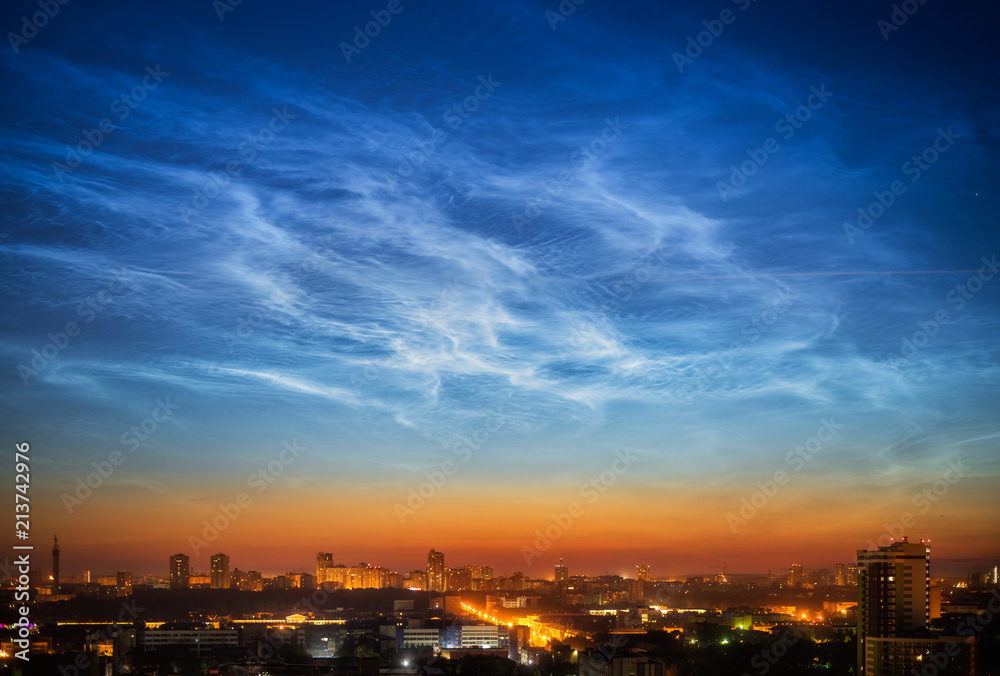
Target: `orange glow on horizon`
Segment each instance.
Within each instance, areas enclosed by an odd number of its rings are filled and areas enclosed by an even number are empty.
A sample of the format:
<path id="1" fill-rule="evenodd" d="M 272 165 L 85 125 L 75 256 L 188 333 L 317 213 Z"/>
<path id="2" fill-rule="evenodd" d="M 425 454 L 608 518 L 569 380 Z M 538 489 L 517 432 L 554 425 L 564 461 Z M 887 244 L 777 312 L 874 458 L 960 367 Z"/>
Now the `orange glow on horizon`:
<path id="1" fill-rule="evenodd" d="M 428 548 L 445 551 L 449 567 L 484 561 L 497 567 L 497 575 L 522 571 L 529 577 L 549 579 L 561 556 L 572 574 L 632 570 L 636 561 L 650 562 L 657 576 L 703 572 L 726 561 L 740 561 L 742 569 L 729 572 L 781 572 L 793 559 L 815 568 L 852 561 L 856 550 L 886 534 L 883 524 L 895 524 L 910 506 L 908 500 L 880 498 L 876 505 L 863 487 L 818 496 L 815 486 L 804 480 L 787 486 L 734 533 L 726 515 L 738 514 L 740 493 L 727 486 L 674 486 L 667 494 L 655 488 L 609 491 L 590 505 L 574 488 L 544 491 L 529 486 L 514 494 L 501 487 L 468 486 L 458 481 L 445 486 L 402 521 L 394 507 L 404 501 L 407 490 L 395 487 L 343 486 L 318 496 L 294 484 L 281 484 L 253 498 L 232 520 L 224 511 L 240 490 L 240 484 L 214 486 L 211 500 L 126 486 L 107 486 L 76 510 L 85 518 L 68 517 L 58 496 L 39 497 L 38 505 L 59 505 L 38 510 L 38 524 L 61 532 L 72 519 L 72 535 L 62 541 L 64 571 L 134 569 L 138 572 L 165 572 L 169 554 L 187 552 L 193 568 L 207 571 L 209 555 L 225 551 L 240 569 L 282 572 L 314 569 L 316 551 L 337 551 L 338 562 L 352 565 L 364 561 L 402 572 L 425 568 Z M 948 520 L 916 514 L 916 526 L 904 530 L 914 538 L 936 539 L 935 558 L 987 558 L 996 554 L 977 526 L 984 505 L 998 501 L 988 482 L 969 478 L 963 489 L 963 500 L 950 503 Z M 484 529 L 481 516 L 499 511 L 505 515 Z M 128 552 L 146 564 L 111 563 Z M 575 502 L 578 517 L 567 516 Z M 608 541 L 617 543 L 613 552 L 606 549 Z"/>

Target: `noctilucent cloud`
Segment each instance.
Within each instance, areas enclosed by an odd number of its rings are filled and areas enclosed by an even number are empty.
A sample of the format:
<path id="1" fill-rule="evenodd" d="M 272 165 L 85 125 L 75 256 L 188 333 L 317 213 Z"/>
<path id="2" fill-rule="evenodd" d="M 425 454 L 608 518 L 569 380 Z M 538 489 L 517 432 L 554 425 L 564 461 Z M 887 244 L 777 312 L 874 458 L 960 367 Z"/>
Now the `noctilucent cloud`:
<path id="1" fill-rule="evenodd" d="M 4 443 L 31 442 L 33 539 L 61 538 L 64 570 L 165 572 L 168 555 L 185 551 L 202 570 L 217 550 L 245 570 L 310 570 L 316 550 L 401 570 L 423 567 L 430 547 L 446 552 L 448 566 L 486 561 L 502 570 L 546 577 L 561 556 L 575 572 L 626 572 L 642 561 L 661 573 L 780 570 L 792 562 L 826 568 L 887 537 L 932 538 L 936 570 L 963 574 L 998 559 L 1000 233 L 997 229 L 1000 109 L 996 3 L 731 1 L 664 3 L 540 2 L 306 2 L 204 0 L 155 5 L 120 2 L 15 3 L 3 11 L 2 211 L 2 423 Z"/>

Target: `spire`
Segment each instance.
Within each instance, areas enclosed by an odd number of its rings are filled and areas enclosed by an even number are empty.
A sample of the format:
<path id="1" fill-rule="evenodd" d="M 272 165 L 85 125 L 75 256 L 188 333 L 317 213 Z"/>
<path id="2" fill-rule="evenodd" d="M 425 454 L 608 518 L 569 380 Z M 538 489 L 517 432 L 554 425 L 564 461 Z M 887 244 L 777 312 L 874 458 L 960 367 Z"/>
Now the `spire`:
<path id="1" fill-rule="evenodd" d="M 54 536 L 54 545 L 52 551 L 52 594 L 59 594 L 59 563 L 60 549 L 57 536 Z"/>

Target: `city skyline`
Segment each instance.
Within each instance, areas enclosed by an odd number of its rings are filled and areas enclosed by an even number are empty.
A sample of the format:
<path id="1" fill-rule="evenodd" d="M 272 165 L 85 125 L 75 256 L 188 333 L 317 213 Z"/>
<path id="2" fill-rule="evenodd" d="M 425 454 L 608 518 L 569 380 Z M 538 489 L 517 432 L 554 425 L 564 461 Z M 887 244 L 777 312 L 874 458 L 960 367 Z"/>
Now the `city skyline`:
<path id="1" fill-rule="evenodd" d="M 788 579 L 790 586 L 800 586 L 804 575 L 827 571 L 831 583 L 841 586 L 848 583 L 846 576 L 843 584 L 835 582 L 838 571 L 846 575 L 856 574 L 856 558 L 853 553 L 842 560 L 826 562 L 800 556 L 766 570 L 742 570 L 724 561 L 724 566 L 676 571 L 670 570 L 660 571 L 657 566 L 646 563 L 625 564 L 619 561 L 615 566 L 602 569 L 588 568 L 585 561 L 573 562 L 559 558 L 545 570 L 541 566 L 501 567 L 490 561 L 464 558 L 461 551 L 442 561 L 442 571 L 471 570 L 485 566 L 490 569 L 492 578 L 508 577 L 521 572 L 527 579 L 558 582 L 557 571 L 561 568 L 568 571 L 568 577 L 581 576 L 594 578 L 606 575 L 616 575 L 628 579 L 639 579 L 641 574 L 650 580 L 676 580 L 694 576 L 746 576 L 757 577 L 768 575 L 773 579 Z M 426 551 L 422 558 L 424 565 L 416 558 L 408 565 L 396 566 L 364 556 L 359 559 L 341 557 L 329 552 L 312 553 L 311 563 L 297 562 L 284 567 L 269 569 L 253 560 L 239 557 L 234 564 L 230 550 L 212 550 L 205 558 L 208 565 L 199 567 L 196 559 L 183 552 L 170 554 L 166 566 L 152 566 L 151 570 L 130 569 L 126 566 L 112 566 L 106 570 L 85 567 L 68 571 L 71 576 L 79 577 L 85 572 L 95 576 L 127 570 L 132 575 L 170 578 L 175 556 L 185 556 L 189 576 L 212 577 L 216 556 L 224 557 L 224 570 L 229 573 L 235 570 L 258 572 L 267 577 L 302 573 L 313 574 L 321 582 L 319 557 L 323 557 L 322 569 L 366 566 L 402 575 L 418 572 L 429 573 L 429 555 Z M 931 577 L 958 579 L 996 569 L 999 564 L 995 561 L 987 565 L 940 570 L 940 559 L 935 556 L 935 568 L 931 572 Z M 890 538 L 885 545 L 870 542 L 858 548 L 889 546 L 900 538 Z M 791 582 L 792 569 L 797 569 L 797 583 Z M 432 549 L 429 553 L 443 556 L 448 553 Z M 442 591 L 426 587 L 426 591 Z M 803 565 L 800 561 L 815 561 Z M 161 567 L 169 573 L 164 576 Z M 43 565 L 42 573 L 49 569 Z M 929 552 L 931 543 L 926 541 Z"/>
<path id="2" fill-rule="evenodd" d="M 993 566 L 1000 555 L 1000 508 L 997 406 L 1000 249 L 995 24 L 996 4 L 917 3 L 901 20 L 890 1 L 803 5 L 790 0 L 607 4 L 525 0 L 488 7 L 458 3 L 238 3 L 184 0 L 158 7 L 105 0 L 65 4 L 35 27 L 37 3 L 8 8 L 0 78 L 11 102 L 0 114 L 5 216 L 0 235 L 5 312 L 0 313 L 0 434 L 7 445 L 30 443 L 31 540 L 40 555 L 59 534 L 62 574 L 85 569 L 158 570 L 176 552 L 204 571 L 215 551 L 273 572 L 310 561 L 317 551 L 400 569 L 426 559 L 428 548 L 533 576 L 564 558 L 572 569 L 630 571 L 640 561 L 662 574 L 832 566 L 883 537 L 906 535 L 935 542 L 935 568 L 954 576 Z M 15 485 L 14 463 L 5 464 L 0 480 Z"/>

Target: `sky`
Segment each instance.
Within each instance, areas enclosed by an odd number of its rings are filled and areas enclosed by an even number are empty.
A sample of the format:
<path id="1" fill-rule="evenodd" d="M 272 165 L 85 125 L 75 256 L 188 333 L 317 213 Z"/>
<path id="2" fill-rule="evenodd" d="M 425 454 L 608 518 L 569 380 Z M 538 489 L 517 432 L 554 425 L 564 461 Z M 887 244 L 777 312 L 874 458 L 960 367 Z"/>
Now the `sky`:
<path id="1" fill-rule="evenodd" d="M 751 1 L 498 3 L 187 1 L 159 5 L 104 1 L 63 3 L 48 17 L 37 2 L 10 2 L 2 12 L 0 254 L 4 310 L 0 317 L 0 435 L 8 452 L 30 443 L 30 540 L 43 570 L 53 535 L 60 539 L 63 572 L 166 574 L 168 555 L 185 552 L 200 571 L 214 552 L 229 553 L 234 567 L 274 573 L 314 568 L 316 551 L 401 571 L 424 568 L 430 547 L 445 552 L 447 566 L 491 562 L 497 571 L 549 578 L 560 556 L 574 573 L 628 572 L 645 562 L 655 576 L 831 567 L 895 536 L 932 540 L 932 570 L 960 576 L 1000 560 L 998 395 L 1000 100 L 995 4 Z M 7 462 L 0 481 L 13 494 L 15 464 Z"/>

